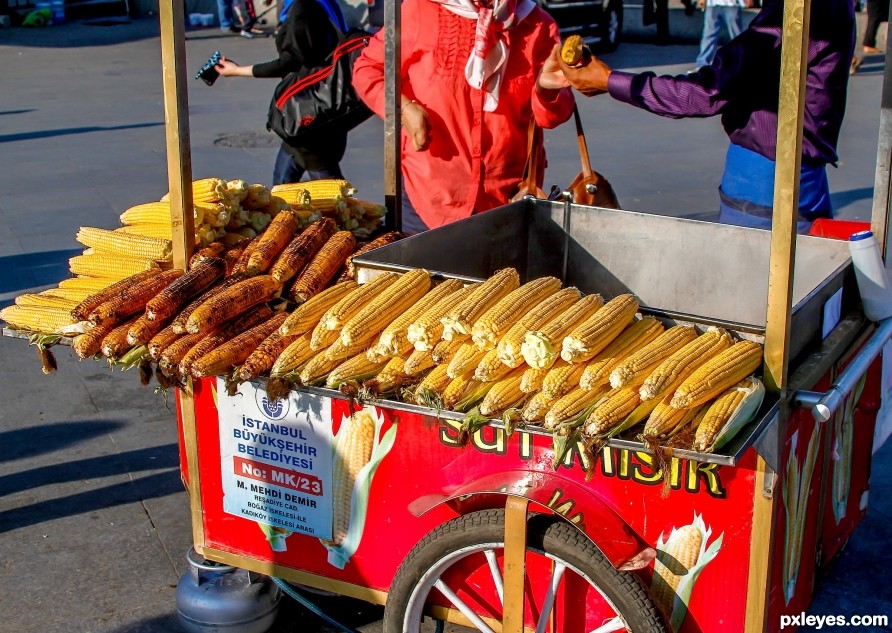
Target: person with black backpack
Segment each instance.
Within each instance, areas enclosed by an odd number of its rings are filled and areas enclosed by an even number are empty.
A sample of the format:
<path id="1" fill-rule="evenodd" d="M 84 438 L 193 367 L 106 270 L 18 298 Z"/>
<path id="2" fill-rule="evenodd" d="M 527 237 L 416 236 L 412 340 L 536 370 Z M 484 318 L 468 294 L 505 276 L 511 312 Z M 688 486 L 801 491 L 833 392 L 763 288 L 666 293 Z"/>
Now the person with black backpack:
<path id="1" fill-rule="evenodd" d="M 220 75 L 267 78 L 283 78 L 290 73 L 322 66 L 338 44 L 339 40 L 348 29 L 336 0 L 293 0 L 285 21 L 278 30 L 275 40 L 279 58 L 270 61 L 249 66 L 242 66 L 222 56 L 216 67 Z M 336 126 L 327 126 L 324 135 L 305 134 L 298 143 L 287 143 L 283 141 L 276 159 L 272 184 L 299 182 L 306 173 L 310 179 L 343 177 L 339 164 L 346 150 L 347 128 L 340 129 Z"/>

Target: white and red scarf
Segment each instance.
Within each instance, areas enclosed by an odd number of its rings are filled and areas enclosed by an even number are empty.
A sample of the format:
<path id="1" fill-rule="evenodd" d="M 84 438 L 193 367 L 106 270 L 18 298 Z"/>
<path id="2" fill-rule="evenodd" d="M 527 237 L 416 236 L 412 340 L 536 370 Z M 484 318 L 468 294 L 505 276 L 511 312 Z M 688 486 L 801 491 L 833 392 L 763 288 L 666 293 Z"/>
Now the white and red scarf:
<path id="1" fill-rule="evenodd" d="M 465 68 L 465 76 L 470 86 L 485 91 L 484 111 L 492 112 L 497 108 L 501 83 L 509 53 L 507 31 L 518 24 L 530 14 L 536 6 L 533 0 L 431 0 L 443 5 L 445 9 L 464 18 L 476 20 L 475 42 Z"/>

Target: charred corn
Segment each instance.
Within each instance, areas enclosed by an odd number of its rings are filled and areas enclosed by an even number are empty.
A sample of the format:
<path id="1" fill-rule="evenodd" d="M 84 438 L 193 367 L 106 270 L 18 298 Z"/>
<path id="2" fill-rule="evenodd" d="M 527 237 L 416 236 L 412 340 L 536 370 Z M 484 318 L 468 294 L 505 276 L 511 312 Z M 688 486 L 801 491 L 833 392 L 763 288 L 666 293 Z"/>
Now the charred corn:
<path id="1" fill-rule="evenodd" d="M 186 323 L 186 329 L 190 334 L 208 330 L 251 309 L 272 299 L 282 290 L 278 281 L 267 275 L 261 275 L 243 280 L 237 283 L 209 299 L 203 303 L 193 311 Z"/>

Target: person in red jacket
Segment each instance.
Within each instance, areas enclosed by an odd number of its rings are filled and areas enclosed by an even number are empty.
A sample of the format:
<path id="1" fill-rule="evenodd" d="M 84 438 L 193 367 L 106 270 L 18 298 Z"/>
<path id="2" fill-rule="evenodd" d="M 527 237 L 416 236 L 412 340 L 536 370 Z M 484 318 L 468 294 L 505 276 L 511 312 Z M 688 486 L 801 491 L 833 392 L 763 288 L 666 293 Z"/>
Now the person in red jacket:
<path id="1" fill-rule="evenodd" d="M 403 229 L 408 232 L 425 231 L 507 203 L 522 179 L 527 155 L 527 136 L 531 117 L 543 128 L 553 128 L 571 117 L 574 103 L 570 89 L 539 81 L 540 72 L 560 38 L 554 20 L 531 0 L 403 0 L 401 24 L 402 121 Z M 384 116 L 384 31 L 378 33 L 354 64 L 353 84 L 360 97 L 378 116 Z"/>

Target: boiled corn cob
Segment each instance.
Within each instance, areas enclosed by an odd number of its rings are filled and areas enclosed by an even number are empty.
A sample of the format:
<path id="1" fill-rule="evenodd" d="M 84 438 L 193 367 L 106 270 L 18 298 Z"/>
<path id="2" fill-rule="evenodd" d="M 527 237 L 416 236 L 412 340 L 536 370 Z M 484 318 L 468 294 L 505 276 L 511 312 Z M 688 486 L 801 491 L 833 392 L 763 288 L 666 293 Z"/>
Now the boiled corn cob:
<path id="1" fill-rule="evenodd" d="M 385 358 L 404 354 L 410 351 L 413 345 L 408 336 L 409 327 L 425 312 L 447 296 L 456 292 L 462 288 L 462 283 L 454 279 L 448 279 L 434 287 L 389 324 L 381 334 L 377 342 L 368 352 L 370 356 L 379 356 Z M 447 360 L 437 360 L 436 347 L 434 351 L 434 361 L 440 363 L 449 361 Z M 440 351 L 445 353 L 448 347 L 444 347 Z M 444 342 L 445 346 L 449 346 L 449 343 Z"/>
<path id="2" fill-rule="evenodd" d="M 459 348 L 447 367 L 447 374 L 452 378 L 456 378 L 461 375 L 469 373 L 474 374 L 475 369 L 487 353 L 481 350 L 469 342 L 467 342 Z"/>
<path id="3" fill-rule="evenodd" d="M 522 346 L 527 331 L 537 331 L 571 307 L 582 297 L 578 289 L 571 287 L 561 290 L 543 300 L 521 319 L 518 323 L 514 324 L 500 340 L 497 346 L 499 357 L 508 367 L 515 368 L 524 362 L 522 354 Z"/>
<path id="4" fill-rule="evenodd" d="M 435 363 L 448 365 L 448 364 L 459 350 L 465 343 L 461 341 L 440 341 L 430 352 Z"/>
<path id="5" fill-rule="evenodd" d="M 352 498 L 356 491 L 356 481 L 361 471 L 371 460 L 375 440 L 376 424 L 370 413 L 362 409 L 343 421 L 347 428 L 339 431 L 335 447 L 333 470 L 333 518 L 332 544 L 341 545 L 348 535 L 351 519 Z"/>
<path id="6" fill-rule="evenodd" d="M 353 281 L 348 281 L 337 284 L 321 292 L 296 308 L 289 316 L 280 328 L 280 333 L 284 335 L 296 335 L 311 331 L 319 322 L 324 313 L 359 286 Z"/>
<path id="7" fill-rule="evenodd" d="M 752 373 L 762 364 L 762 347 L 757 343 L 745 340 L 734 344 L 699 367 L 677 388 L 672 398 L 671 405 L 677 408 L 688 408 L 703 404 L 714 398 Z"/>
<path id="8" fill-rule="evenodd" d="M 76 238 L 79 242 L 90 248 L 103 252 L 158 261 L 164 261 L 172 259 L 172 242 L 168 240 L 137 235 L 118 233 L 114 231 L 90 227 L 81 227 L 77 233 Z"/>
<path id="9" fill-rule="evenodd" d="M 424 351 L 433 349 L 441 340 L 444 327 L 442 320 L 447 314 L 469 297 L 476 291 L 480 284 L 472 284 L 455 291 L 443 297 L 433 305 L 423 312 L 407 329 L 407 338 L 417 350 Z"/>
<path id="10" fill-rule="evenodd" d="M 500 361 L 497 349 L 491 349 L 485 353 L 476 366 L 474 370 L 474 378 L 482 382 L 492 382 L 502 379 L 510 373 L 512 369 Z"/>
<path id="11" fill-rule="evenodd" d="M 252 210 L 260 210 L 269 205 L 271 198 L 271 190 L 264 185 L 260 184 L 246 184 L 245 189 L 245 195 L 240 204 L 245 208 Z"/>
<path id="12" fill-rule="evenodd" d="M 663 361 L 648 375 L 640 389 L 640 394 L 643 401 L 654 397 L 669 385 L 690 375 L 699 366 L 726 349 L 734 342 L 726 331 L 716 328 L 712 328 L 688 343 Z"/>
<path id="13" fill-rule="evenodd" d="M 686 525 L 673 531 L 665 545 L 664 554 L 657 557 L 654 568 L 654 575 L 651 594 L 653 600 L 660 610 L 668 616 L 672 612 L 677 590 L 682 579 L 696 564 L 700 555 L 702 543 L 702 533 L 695 525 Z"/>
<path id="14" fill-rule="evenodd" d="M 705 451 L 713 442 L 715 438 L 743 401 L 746 394 L 745 390 L 748 386 L 749 381 L 745 380 L 736 384 L 717 397 L 715 401 L 705 407 L 705 412 L 696 428 L 693 444 L 693 449 L 699 451 Z"/>
<path id="15" fill-rule="evenodd" d="M 0 318 L 15 328 L 47 333 L 58 333 L 61 329 L 74 323 L 70 310 L 50 307 L 12 305 L 0 310 Z"/>
<path id="16" fill-rule="evenodd" d="M 624 360 L 661 334 L 664 329 L 663 325 L 652 317 L 647 316 L 630 325 L 613 341 L 587 363 L 579 383 L 584 389 L 591 389 L 608 384 L 610 372 Z"/>
<path id="17" fill-rule="evenodd" d="M 310 347 L 310 333 L 303 333 L 290 343 L 284 349 L 275 360 L 270 370 L 270 377 L 281 377 L 298 370 L 316 354 Z"/>
<path id="18" fill-rule="evenodd" d="M 311 385 L 319 383 L 332 371 L 343 362 L 339 360 L 330 360 L 326 355 L 324 349 L 308 360 L 301 370 L 299 378 L 301 383 L 305 385 Z"/>
<path id="19" fill-rule="evenodd" d="M 330 360 L 338 360 L 340 356 L 339 352 L 344 348 L 340 345 L 339 330 L 330 330 L 324 327 L 321 321 L 312 331 L 310 341 L 310 348 L 314 351 L 319 351 L 324 349 Z M 336 342 L 338 343 L 338 347 L 330 353 L 328 348 Z"/>
<path id="20" fill-rule="evenodd" d="M 561 59 L 569 66 L 576 66 L 582 60 L 583 54 L 583 48 L 584 42 L 581 36 L 577 35 L 569 35 L 564 41 L 561 47 L 560 52 Z"/>
<path id="21" fill-rule="evenodd" d="M 524 341 L 521 347 L 521 353 L 524 359 L 529 366 L 541 369 L 550 368 L 560 356 L 560 347 L 562 339 L 575 328 L 589 319 L 601 309 L 604 304 L 602 298 L 598 295 L 590 295 L 582 298 L 566 311 L 546 324 L 539 330 L 527 332 L 524 337 Z"/>
<path id="22" fill-rule="evenodd" d="M 324 329 L 332 331 L 338 331 L 339 337 L 342 328 L 368 305 L 380 296 L 382 292 L 394 284 L 399 276 L 394 273 L 382 273 L 364 284 L 358 286 L 350 293 L 344 297 L 326 311 L 320 319 L 318 325 Z"/>
<path id="23" fill-rule="evenodd" d="M 40 292 L 38 296 L 51 297 L 64 300 L 72 303 L 72 309 L 81 302 L 95 292 L 95 290 L 84 290 L 73 288 L 53 288 Z"/>
<path id="24" fill-rule="evenodd" d="M 669 398 L 665 398 L 655 408 L 648 418 L 642 433 L 645 436 L 660 439 L 665 439 L 692 420 L 699 411 L 699 407 L 688 409 L 676 409 L 669 404 Z"/>
<path id="25" fill-rule="evenodd" d="M 561 357 L 568 362 L 579 362 L 588 360 L 608 346 L 610 342 L 618 336 L 634 318 L 639 306 L 637 299 L 632 294 L 623 294 L 612 299 L 590 318 L 571 330 L 565 337 L 561 344 Z"/>
<path id="26" fill-rule="evenodd" d="M 405 366 L 406 358 L 402 357 L 395 357 L 388 360 L 379 373 L 373 379 L 363 382 L 364 386 L 377 395 L 381 395 L 392 392 L 405 385 L 414 381 L 413 377 L 409 376 L 404 370 Z"/>
<path id="27" fill-rule="evenodd" d="M 193 181 L 192 186 L 193 200 L 196 202 L 213 202 L 222 200 L 228 197 L 226 182 L 220 178 L 210 177 Z M 162 201 L 169 201 L 170 196 L 169 192 L 162 197 Z"/>
<path id="28" fill-rule="evenodd" d="M 578 387 L 571 390 L 560 399 L 556 400 L 544 417 L 544 428 L 552 430 L 562 423 L 572 420 L 602 399 L 607 392 L 606 388 L 591 390 L 584 390 Z"/>
<path id="29" fill-rule="evenodd" d="M 15 305 L 26 306 L 47 307 L 70 311 L 77 306 L 78 302 L 51 295 L 35 294 L 24 294 L 16 297 L 14 301 Z"/>
<path id="30" fill-rule="evenodd" d="M 117 233 L 136 235 L 158 239 L 172 240 L 172 227 L 168 224 L 138 224 L 120 227 L 113 230 Z"/>
<path id="31" fill-rule="evenodd" d="M 350 182 L 344 179 L 317 179 L 294 184 L 288 184 L 278 185 L 273 188 L 273 191 L 291 190 L 297 188 L 303 188 L 310 194 L 311 198 L 316 199 L 332 198 L 337 196 L 348 197 L 355 195 L 356 189 Z"/>
<path id="32" fill-rule="evenodd" d="M 583 429 L 586 436 L 593 437 L 601 435 L 612 430 L 627 418 L 641 403 L 640 398 L 637 387 L 626 387 L 615 389 L 608 393 L 603 402 L 596 406 L 586 419 Z"/>
<path id="33" fill-rule="evenodd" d="M 76 256 L 69 259 L 69 269 L 74 274 L 95 277 L 103 277 L 118 281 L 150 269 L 159 269 L 158 265 L 153 260 L 123 257 L 103 253 L 103 254 L 86 255 Z"/>
<path id="34" fill-rule="evenodd" d="M 491 382 L 485 383 L 475 380 L 471 380 L 462 393 L 459 399 L 453 404 L 452 409 L 461 412 L 467 412 L 480 402 L 486 395 L 495 383 Z M 447 397 L 444 393 L 444 402 Z"/>
<path id="35" fill-rule="evenodd" d="M 482 314 L 501 299 L 519 286 L 519 276 L 516 270 L 512 268 L 505 268 L 497 272 L 481 284 L 465 299 L 446 314 L 441 320 L 443 327 L 442 338 L 446 340 L 470 338 L 472 325 Z"/>
<path id="36" fill-rule="evenodd" d="M 305 208 L 313 202 L 311 194 L 307 190 L 303 183 L 290 183 L 283 185 L 275 185 L 271 190 L 271 196 L 281 199 L 294 208 Z"/>
<path id="37" fill-rule="evenodd" d="M 658 365 L 697 338 L 697 333 L 694 327 L 677 325 L 668 329 L 652 341 L 644 346 L 620 363 L 610 374 L 610 385 L 615 389 L 627 386 L 639 386 Z"/>
<path id="38" fill-rule="evenodd" d="M 482 349 L 487 350 L 495 348 L 499 340 L 510 328 L 513 324 L 520 320 L 542 301 L 559 290 L 561 285 L 561 281 L 554 277 L 542 277 L 529 282 L 510 292 L 480 316 L 474 323 L 471 330 L 471 335 L 473 343 Z"/>
<path id="39" fill-rule="evenodd" d="M 121 223 L 125 225 L 148 225 L 170 226 L 171 221 L 170 202 L 151 202 L 149 203 L 141 204 L 128 208 L 120 217 Z"/>
<path id="40" fill-rule="evenodd" d="M 558 361 L 548 372 L 542 382 L 541 390 L 548 397 L 554 399 L 558 398 L 564 395 L 572 389 L 579 386 L 579 380 L 586 366 L 584 363 L 567 363 L 564 361 Z"/>
<path id="41" fill-rule="evenodd" d="M 539 369 L 526 367 L 520 385 L 521 392 L 533 394 L 540 391 L 545 378 L 551 370 L 549 369 Z"/>
<path id="42" fill-rule="evenodd" d="M 57 286 L 61 289 L 68 289 L 89 290 L 95 292 L 102 290 L 115 283 L 107 278 L 78 276 L 80 277 L 73 277 L 61 280 Z"/>
<path id="43" fill-rule="evenodd" d="M 349 346 L 361 345 L 365 347 L 373 342 L 389 323 L 407 310 L 430 290 L 430 273 L 423 269 L 414 269 L 399 276 L 393 283 L 387 284 L 379 290 L 377 295 L 343 325 L 340 334 L 340 338 L 343 344 Z"/>
<path id="44" fill-rule="evenodd" d="M 442 407 L 441 400 L 443 391 L 448 387 L 452 380 L 446 373 L 446 365 L 441 364 L 436 366 L 419 384 L 416 388 L 414 395 L 416 403 L 420 405 L 426 405 L 437 404 Z"/>
<path id="45" fill-rule="evenodd" d="M 452 379 L 442 393 L 442 403 L 445 409 L 452 409 L 469 389 L 473 385 L 480 383 L 474 379 L 472 371 L 461 376 Z"/>
<path id="46" fill-rule="evenodd" d="M 486 394 L 479 406 L 480 415 L 490 416 L 510 408 L 518 406 L 530 396 L 520 390 L 520 384 L 524 371 L 523 367 L 514 370 L 507 376 L 495 382 Z"/>
<path id="47" fill-rule="evenodd" d="M 377 375 L 384 367 L 389 360 L 372 361 L 367 358 L 366 354 L 360 353 L 345 361 L 339 365 L 328 374 L 326 381 L 326 387 L 336 389 L 342 384 L 349 381 L 355 381 L 360 383 Z"/>
<path id="48" fill-rule="evenodd" d="M 556 400 L 546 397 L 543 393 L 538 392 L 528 401 L 523 410 L 522 415 L 522 419 L 528 422 L 538 422 L 544 420 L 546 415 L 556 402 Z"/>
<path id="49" fill-rule="evenodd" d="M 404 369 L 404 373 L 410 376 L 417 377 L 436 366 L 432 356 L 432 352 L 424 351 L 412 350 L 405 362 Z"/>

